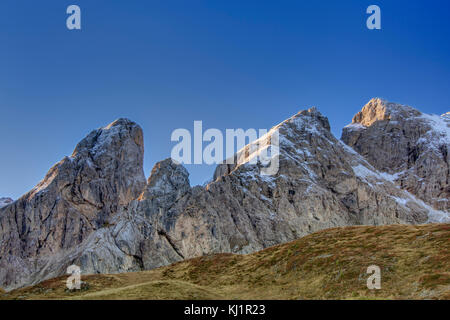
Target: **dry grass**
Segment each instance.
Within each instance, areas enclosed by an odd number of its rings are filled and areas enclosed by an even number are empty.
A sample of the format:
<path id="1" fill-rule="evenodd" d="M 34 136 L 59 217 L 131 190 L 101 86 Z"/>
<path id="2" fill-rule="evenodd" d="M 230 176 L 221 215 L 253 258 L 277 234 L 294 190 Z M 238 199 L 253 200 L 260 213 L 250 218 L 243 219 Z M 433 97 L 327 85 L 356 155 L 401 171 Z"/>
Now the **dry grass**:
<path id="1" fill-rule="evenodd" d="M 107 275 L 95 275 L 83 276 L 82 280 L 89 284 L 89 288 L 78 292 L 66 292 L 65 285 L 66 276 L 42 282 L 38 285 L 0 294 L 0 298 L 7 299 L 450 299 L 450 224 L 431 224 L 419 226 L 396 225 L 384 226 L 362 226 L 328 229 L 283 245 L 276 246 L 250 255 L 219 254 L 192 259 L 154 270 L 134 273 Z M 381 290 L 370 290 L 366 288 L 367 267 L 374 264 L 381 268 Z"/>

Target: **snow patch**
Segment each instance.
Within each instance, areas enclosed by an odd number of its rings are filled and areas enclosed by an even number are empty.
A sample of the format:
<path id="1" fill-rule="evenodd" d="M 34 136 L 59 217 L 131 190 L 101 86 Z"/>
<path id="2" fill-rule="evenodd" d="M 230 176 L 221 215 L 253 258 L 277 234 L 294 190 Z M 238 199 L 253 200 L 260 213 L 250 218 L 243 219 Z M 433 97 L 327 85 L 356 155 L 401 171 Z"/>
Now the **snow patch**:
<path id="1" fill-rule="evenodd" d="M 385 172 L 380 172 L 379 175 L 380 176 L 384 179 L 389 181 L 393 183 L 403 174 L 404 174 L 405 171 L 402 171 L 394 174 L 390 174 Z"/>
<path id="2" fill-rule="evenodd" d="M 432 207 L 408 192 L 404 190 L 404 194 L 405 194 L 407 198 L 403 198 L 391 196 L 397 203 L 406 207 L 406 205 L 409 201 L 414 202 L 418 204 L 428 211 L 428 219 L 427 223 L 449 223 L 450 221 L 450 213 L 448 212 L 437 210 Z"/>
<path id="3" fill-rule="evenodd" d="M 343 128 L 346 128 L 350 130 L 357 130 L 355 131 L 359 130 L 366 129 L 366 126 L 363 125 L 359 123 L 352 123 L 347 125 Z"/>
<path id="4" fill-rule="evenodd" d="M 260 197 L 262 200 L 272 203 L 272 199 L 267 198 L 267 197 L 262 194 L 261 193 Z"/>
<path id="5" fill-rule="evenodd" d="M 341 146 L 345 149 L 350 153 L 359 157 L 361 157 L 359 153 L 357 153 L 354 149 L 343 142 L 344 141 L 338 140 Z"/>
<path id="6" fill-rule="evenodd" d="M 428 133 L 426 137 L 421 137 L 418 141 L 418 143 L 428 143 L 436 147 L 440 145 L 446 145 L 450 144 L 450 118 L 447 113 L 441 116 L 428 114 L 422 114 L 417 118 L 422 119 L 429 123 L 432 128 Z"/>
<path id="7" fill-rule="evenodd" d="M 356 165 L 358 166 L 353 166 L 352 168 L 354 172 L 355 175 L 361 178 L 365 179 L 368 177 L 373 177 L 378 178 L 380 177 L 379 174 L 360 164 Z"/>
<path id="8" fill-rule="evenodd" d="M 400 198 L 400 197 L 391 196 L 397 203 L 401 205 L 406 206 L 406 203 L 409 202 L 409 199 Z"/>
<path id="9" fill-rule="evenodd" d="M 93 155 L 99 155 L 103 153 L 104 153 L 107 148 L 106 146 L 112 143 L 115 136 L 119 136 L 120 131 L 122 130 L 122 126 L 113 126 L 109 125 L 109 126 L 102 128 L 100 133 L 97 139 L 96 143 L 91 150 L 90 150 Z"/>

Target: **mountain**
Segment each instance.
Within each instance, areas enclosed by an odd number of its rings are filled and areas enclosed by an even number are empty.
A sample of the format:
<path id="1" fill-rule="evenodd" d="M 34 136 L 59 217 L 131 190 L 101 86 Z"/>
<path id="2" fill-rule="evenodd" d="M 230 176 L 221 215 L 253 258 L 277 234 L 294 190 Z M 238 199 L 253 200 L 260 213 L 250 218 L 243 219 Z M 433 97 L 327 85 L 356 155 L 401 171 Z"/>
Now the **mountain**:
<path id="1" fill-rule="evenodd" d="M 411 107 L 389 102 L 378 98 L 371 100 L 354 117 L 351 124 L 345 127 L 342 134 L 342 140 L 363 156 L 368 162 L 403 189 L 408 191 L 436 209 L 450 212 L 450 158 L 449 154 L 450 148 L 450 112 L 441 116 L 425 114 Z"/>
<path id="2" fill-rule="evenodd" d="M 136 198 L 145 185 L 145 177 L 143 171 L 143 134 L 141 128 L 129 120 L 119 119 L 106 127 L 93 131 L 77 145 L 72 155 L 63 159 L 51 168 L 43 180 L 33 189 L 12 204 L 0 209 L 0 285 L 9 288 L 39 281 L 48 273 L 49 268 L 60 274 L 64 273 L 70 259 L 64 260 L 60 266 L 52 262 L 60 256 L 84 243 L 91 233 L 104 227 L 108 220 L 116 214 L 120 208 Z"/>
<path id="3" fill-rule="evenodd" d="M 0 198 L 0 208 L 4 207 L 12 203 L 13 201 L 13 199 L 7 197 L 4 197 Z"/>
<path id="4" fill-rule="evenodd" d="M 71 292 L 66 289 L 66 276 L 51 279 L 34 286 L 15 290 L 6 294 L 0 294 L 0 299 L 94 299 L 98 300 L 113 299 L 201 299 L 242 299 L 246 300 L 261 299 L 450 299 L 450 255 L 450 228 L 448 224 L 430 224 L 417 226 L 404 225 L 340 227 L 317 232 L 291 242 L 276 246 L 248 255 L 220 254 L 210 255 L 188 260 L 153 270 L 133 273 L 85 275 L 81 278 L 84 283 L 81 290 Z M 374 264 L 380 267 L 381 290 L 371 290 L 367 289 L 367 267 Z"/>
<path id="5" fill-rule="evenodd" d="M 218 165 L 213 181 L 204 187 L 190 187 L 187 169 L 169 159 L 156 163 L 146 184 L 143 172 L 143 133 L 138 125 L 126 119 L 119 119 L 106 127 L 94 131 L 78 144 L 72 156 L 65 158 L 51 169 L 42 182 L 12 205 L 0 209 L 0 286 L 8 290 L 65 274 L 67 267 L 72 264 L 80 265 L 83 274 L 139 271 L 163 266 L 182 260 L 215 253 L 251 253 L 277 244 L 284 243 L 323 229 L 348 225 L 414 224 L 431 222 L 448 217 L 447 213 L 433 209 L 407 191 L 400 188 L 351 148 L 332 136 L 327 118 L 314 108 L 302 111 L 273 128 L 267 134 L 238 152 L 236 165 Z M 253 145 L 266 149 L 273 140 L 279 140 L 279 170 L 273 175 L 262 174 L 266 168 L 264 164 L 252 161 L 259 151 Z"/>

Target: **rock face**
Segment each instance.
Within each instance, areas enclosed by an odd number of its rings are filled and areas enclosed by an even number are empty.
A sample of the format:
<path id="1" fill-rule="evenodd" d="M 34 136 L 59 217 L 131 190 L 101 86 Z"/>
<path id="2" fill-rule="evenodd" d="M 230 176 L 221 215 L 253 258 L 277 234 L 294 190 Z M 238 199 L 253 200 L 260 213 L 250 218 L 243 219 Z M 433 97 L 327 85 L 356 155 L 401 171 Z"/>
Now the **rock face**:
<path id="1" fill-rule="evenodd" d="M 0 198 L 0 208 L 4 207 L 12 203 L 13 201 L 13 199 L 7 197 L 4 197 Z"/>
<path id="2" fill-rule="evenodd" d="M 66 157 L 50 169 L 44 179 L 32 190 L 11 205 L 0 209 L 0 285 L 9 288 L 36 281 L 36 272 L 41 272 L 49 261 L 64 252 L 82 244 L 91 233 L 105 226 L 108 220 L 118 209 L 137 197 L 145 185 L 145 177 L 143 171 L 143 134 L 141 128 L 129 120 L 119 119 L 108 126 L 92 132 L 77 145 L 71 157 Z"/>
<path id="3" fill-rule="evenodd" d="M 372 99 L 362 110 L 355 115 L 351 124 L 343 129 L 342 140 L 366 158 L 374 167 L 383 172 L 398 185 L 403 189 L 407 190 L 438 210 L 450 211 L 450 158 L 449 154 L 450 148 L 450 112 L 440 116 L 424 114 L 411 107 L 388 102 L 381 99 Z"/>
<path id="4" fill-rule="evenodd" d="M 129 211 L 129 216 L 142 216 L 146 214 L 153 219 L 152 226 L 158 226 L 158 243 L 164 236 L 172 248 L 170 254 L 175 260 L 167 256 L 167 260 L 173 262 L 177 260 L 217 252 L 249 253 L 276 244 L 292 240 L 317 230 L 338 226 L 364 224 L 423 223 L 428 220 L 429 207 L 424 206 L 411 195 L 387 180 L 359 155 L 332 135 L 326 118 L 314 109 L 303 111 L 274 128 L 263 139 L 269 140 L 274 132 L 278 130 L 280 144 L 279 171 L 273 176 L 261 175 L 261 163 L 250 164 L 250 155 L 237 165 L 222 165 L 215 171 L 216 180 L 204 187 L 187 188 L 185 171 L 176 165 L 167 165 L 167 159 L 163 162 L 166 172 L 163 177 L 171 176 L 182 182 L 184 195 L 178 194 L 170 199 L 178 198 L 173 203 L 166 201 L 167 196 L 146 190 L 148 196 Z M 161 265 L 144 257 L 144 265 L 154 267 Z M 163 208 L 159 213 L 153 203 L 162 198 Z M 251 155 L 251 144 L 242 152 Z M 158 183 L 150 176 L 153 185 Z M 167 252 L 160 252 L 163 257 Z M 237 154 L 238 159 L 244 158 Z"/>
<path id="5" fill-rule="evenodd" d="M 275 127 L 266 135 L 236 154 L 236 165 L 218 165 L 214 181 L 203 187 L 190 187 L 188 173 L 184 167 L 168 159 L 156 164 L 146 184 L 142 171 L 142 132 L 138 126 L 128 120 L 119 120 L 107 127 L 93 132 L 77 146 L 73 156 L 65 159 L 55 166 L 36 188 L 10 206 L 0 209 L 0 285 L 7 289 L 37 282 L 66 273 L 67 265 L 78 264 L 83 273 L 109 273 L 135 271 L 154 268 L 185 259 L 218 252 L 248 253 L 298 238 L 315 231 L 331 227 L 363 224 L 372 225 L 400 223 L 424 223 L 446 214 L 431 208 L 394 184 L 351 148 L 333 136 L 327 119 L 314 108 L 299 113 Z M 271 148 L 270 143 L 279 140 L 279 155 L 270 153 L 278 168 L 272 175 L 263 174 L 269 165 L 254 160 L 263 148 Z"/>

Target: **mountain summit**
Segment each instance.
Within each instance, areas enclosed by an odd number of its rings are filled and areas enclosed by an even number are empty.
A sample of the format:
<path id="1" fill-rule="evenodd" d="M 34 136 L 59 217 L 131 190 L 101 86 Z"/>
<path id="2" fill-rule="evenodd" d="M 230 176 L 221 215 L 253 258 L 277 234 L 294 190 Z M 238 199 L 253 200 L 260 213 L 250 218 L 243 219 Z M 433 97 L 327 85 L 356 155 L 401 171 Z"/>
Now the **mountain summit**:
<path id="1" fill-rule="evenodd" d="M 448 112 L 441 116 L 425 114 L 411 107 L 389 102 L 378 98 L 370 100 L 354 117 L 352 123 L 343 129 L 342 140 L 367 159 L 369 163 L 379 170 L 388 174 L 395 183 L 437 209 L 446 211 L 450 211 L 450 186 L 449 181 L 450 173 L 450 119 Z"/>
<path id="2" fill-rule="evenodd" d="M 145 177 L 143 171 L 143 133 L 139 126 L 127 119 L 120 119 L 105 127 L 93 131 L 79 143 L 70 157 L 66 157 L 52 167 L 41 182 L 33 189 L 12 204 L 0 209 L 0 285 L 10 288 L 39 281 L 41 277 L 51 272 L 62 274 L 71 262 L 69 257 L 58 265 L 51 262 L 67 251 L 77 247 L 85 241 L 92 232 L 102 228 L 109 219 L 122 207 L 138 196 L 145 185 Z"/>

